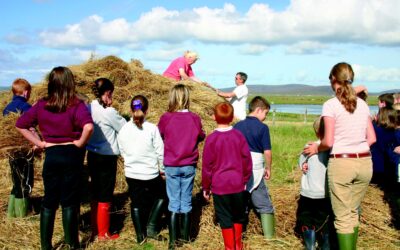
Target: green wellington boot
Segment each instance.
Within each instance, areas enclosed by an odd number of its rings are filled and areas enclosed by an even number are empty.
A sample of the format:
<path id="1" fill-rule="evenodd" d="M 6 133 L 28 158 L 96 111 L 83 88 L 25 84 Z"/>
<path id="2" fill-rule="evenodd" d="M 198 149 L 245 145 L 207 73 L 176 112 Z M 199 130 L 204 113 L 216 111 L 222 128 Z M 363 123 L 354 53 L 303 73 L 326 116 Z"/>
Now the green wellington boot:
<path id="1" fill-rule="evenodd" d="M 15 198 L 15 203 L 14 201 L 15 207 L 15 217 L 25 217 L 27 216 L 28 208 L 28 198 Z"/>
<path id="2" fill-rule="evenodd" d="M 265 238 L 268 239 L 275 237 L 275 221 L 274 214 L 261 214 L 261 221 L 263 233 Z"/>
<path id="3" fill-rule="evenodd" d="M 348 234 L 341 234 L 337 233 L 338 241 L 339 250 L 351 250 L 353 249 L 353 245 L 354 233 Z"/>
<path id="4" fill-rule="evenodd" d="M 9 197 L 7 213 L 7 218 L 11 218 L 15 217 L 15 195 L 11 194 Z"/>
<path id="5" fill-rule="evenodd" d="M 353 241 L 353 248 L 351 249 L 356 250 L 357 248 L 357 243 L 359 230 L 359 226 L 355 227 L 354 226 Z"/>

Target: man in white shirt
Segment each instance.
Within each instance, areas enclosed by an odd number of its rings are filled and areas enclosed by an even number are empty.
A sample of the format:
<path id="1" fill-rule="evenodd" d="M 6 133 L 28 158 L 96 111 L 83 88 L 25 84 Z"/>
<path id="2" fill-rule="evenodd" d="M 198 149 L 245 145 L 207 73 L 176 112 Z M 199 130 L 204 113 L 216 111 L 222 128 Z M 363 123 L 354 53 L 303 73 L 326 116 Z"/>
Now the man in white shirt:
<path id="1" fill-rule="evenodd" d="M 235 77 L 235 81 L 236 87 L 232 92 L 222 92 L 218 90 L 217 89 L 217 94 L 222 97 L 226 98 L 232 105 L 234 108 L 234 114 L 235 118 L 242 120 L 246 119 L 246 105 L 248 94 L 248 89 L 245 83 L 247 79 L 247 74 L 242 72 L 238 72 Z"/>

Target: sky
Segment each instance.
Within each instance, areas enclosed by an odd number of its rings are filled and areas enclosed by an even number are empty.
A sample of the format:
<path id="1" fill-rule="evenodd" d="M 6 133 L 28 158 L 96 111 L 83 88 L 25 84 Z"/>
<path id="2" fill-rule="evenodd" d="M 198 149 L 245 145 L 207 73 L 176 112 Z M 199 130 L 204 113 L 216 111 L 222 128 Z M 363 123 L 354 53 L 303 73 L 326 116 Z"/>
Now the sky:
<path id="1" fill-rule="evenodd" d="M 198 52 L 200 58 L 192 67 L 197 77 L 217 88 L 234 87 L 234 75 L 240 71 L 248 74 L 247 85 L 262 84 L 275 85 L 286 84 L 329 85 L 328 75 L 332 66 L 339 62 L 349 62 L 355 71 L 354 85 L 365 85 L 371 93 L 400 88 L 400 0 L 301 0 L 241 1 L 197 0 L 186 1 L 166 0 L 71 0 L 67 1 L 47 0 L 13 0 L 2 2 L 0 10 L 1 19 L 0 30 L 0 86 L 9 86 L 16 77 L 26 78 L 30 83 L 38 83 L 54 66 L 66 66 L 84 63 L 92 56 L 99 58 L 109 55 L 115 55 L 128 62 L 132 59 L 140 60 L 145 68 L 161 75 L 172 60 L 182 55 L 187 50 Z"/>

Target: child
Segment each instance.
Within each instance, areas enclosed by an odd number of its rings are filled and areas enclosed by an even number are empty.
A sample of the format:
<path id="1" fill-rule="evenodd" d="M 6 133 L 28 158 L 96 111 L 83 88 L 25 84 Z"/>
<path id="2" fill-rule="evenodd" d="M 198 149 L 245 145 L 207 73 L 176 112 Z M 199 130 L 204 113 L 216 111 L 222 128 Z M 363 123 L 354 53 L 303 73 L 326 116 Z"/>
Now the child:
<path id="1" fill-rule="evenodd" d="M 9 199 L 7 213 L 7 218 L 16 217 L 26 217 L 28 210 L 29 196 L 33 187 L 33 178 L 34 174 L 33 161 L 34 157 L 31 149 L 24 149 L 10 153 L 9 162 L 11 168 L 13 187 Z M 12 87 L 13 97 L 11 102 L 7 105 L 3 111 L 3 116 L 7 116 L 11 113 L 23 113 L 30 109 L 31 105 L 27 102 L 29 99 L 31 91 L 31 85 L 27 80 L 19 78 L 13 81 Z M 31 131 L 36 134 L 35 128 L 30 128 Z"/>
<path id="2" fill-rule="evenodd" d="M 171 90 L 169 96 L 169 106 L 168 111 L 161 116 L 158 126 L 159 130 L 164 142 L 164 162 L 166 177 L 167 193 L 169 200 L 168 210 L 171 212 L 169 227 L 170 245 L 171 249 L 175 244 L 177 234 L 178 220 L 178 214 L 181 214 L 182 230 L 181 234 L 184 241 L 189 241 L 190 225 L 190 213 L 192 209 L 192 195 L 195 173 L 195 169 L 199 156 L 198 145 L 205 137 L 200 118 L 197 114 L 189 111 L 190 102 L 189 99 L 189 90 L 184 84 L 177 84 Z"/>
<path id="3" fill-rule="evenodd" d="M 165 195 L 165 184 L 161 176 L 163 174 L 163 167 L 164 145 L 158 129 L 155 125 L 146 121 L 145 118 L 148 108 L 148 101 L 143 95 L 137 95 L 132 99 L 131 104 L 132 117 L 130 121 L 123 126 L 119 133 L 117 138 L 121 153 L 124 159 L 125 171 L 126 180 L 129 188 L 129 194 L 131 201 L 131 215 L 136 233 L 137 243 L 141 244 L 146 237 L 156 237 L 159 221 L 162 211 Z"/>
<path id="4" fill-rule="evenodd" d="M 326 170 L 329 157 L 329 151 L 323 151 L 310 156 L 303 154 L 300 155 L 299 162 L 299 167 L 303 172 L 301 183 L 301 187 L 299 205 L 297 214 L 299 225 L 303 234 L 303 237 L 307 250 L 315 249 L 316 238 L 317 238 L 321 249 L 330 249 L 329 232 L 329 217 L 332 216 L 331 206 L 327 191 L 326 178 Z M 320 139 L 317 143 L 324 137 L 324 120 L 319 117 L 314 123 L 313 127 L 316 135 Z M 320 233 L 316 236 L 316 230 Z"/>
<path id="5" fill-rule="evenodd" d="M 202 181 L 203 195 L 206 200 L 209 200 L 211 192 L 213 194 L 216 217 L 221 227 L 224 240 L 225 249 L 243 249 L 242 240 L 242 230 L 245 220 L 246 186 L 252 174 L 252 161 L 248 145 L 245 138 L 240 131 L 234 129 L 229 125 L 233 119 L 233 108 L 231 104 L 224 102 L 216 105 L 214 109 L 214 113 L 213 117 L 217 124 L 216 130 L 210 134 L 207 138 L 204 146 L 202 168 Z"/>
<path id="6" fill-rule="evenodd" d="M 99 78 L 94 83 L 92 87 L 93 93 L 96 99 L 92 101 L 89 107 L 94 124 L 94 131 L 86 147 L 88 151 L 87 159 L 91 180 L 91 191 L 92 195 L 91 210 L 92 239 L 97 235 L 99 240 L 118 239 L 119 234 L 109 234 L 110 218 L 110 210 L 116 178 L 117 163 L 119 152 L 117 141 L 117 135 L 119 131 L 126 122 L 126 121 L 115 109 L 111 107 L 112 101 L 112 96 L 114 89 L 113 83 L 108 78 Z"/>
<path id="7" fill-rule="evenodd" d="M 16 125 L 19 132 L 28 140 L 41 149 L 45 149 L 45 158 L 43 168 L 44 195 L 40 215 L 40 229 L 41 249 L 52 249 L 52 238 L 56 211 L 60 203 L 62 207 L 62 222 L 64 230 L 65 242 L 72 249 L 79 247 L 78 228 L 78 214 L 80 202 L 79 195 L 81 174 L 85 152 L 85 145 L 93 130 L 93 121 L 85 103 L 76 97 L 74 76 L 67 67 L 55 67 L 48 76 L 48 92 L 47 97 L 41 99 L 18 119 Z M 43 141 L 31 133 L 30 128 L 38 125 L 43 136 Z"/>
<path id="8" fill-rule="evenodd" d="M 261 221 L 264 237 L 267 239 L 273 238 L 275 234 L 274 209 L 270 197 L 268 188 L 266 185 L 265 180 L 270 180 L 271 174 L 272 159 L 269 129 L 267 125 L 263 123 L 270 109 L 270 105 L 265 98 L 256 95 L 249 104 L 249 114 L 246 119 L 237 123 L 234 128 L 239 130 L 245 137 L 250 148 L 253 165 L 252 175 L 246 186 L 246 190 L 250 193 L 250 198 L 254 208 L 261 217 Z"/>

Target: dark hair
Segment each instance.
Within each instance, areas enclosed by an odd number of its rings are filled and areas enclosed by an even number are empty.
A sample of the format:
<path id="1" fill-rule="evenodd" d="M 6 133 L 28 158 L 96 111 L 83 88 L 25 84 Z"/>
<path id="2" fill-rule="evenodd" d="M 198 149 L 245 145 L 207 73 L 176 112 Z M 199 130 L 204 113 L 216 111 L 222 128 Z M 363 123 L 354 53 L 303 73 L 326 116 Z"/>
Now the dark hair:
<path id="1" fill-rule="evenodd" d="M 94 95 L 101 105 L 105 108 L 106 106 L 101 97 L 103 96 L 105 92 L 109 91 L 113 92 L 114 90 L 114 85 L 109 79 L 105 78 L 99 78 L 95 80 L 93 85 L 92 86 L 92 91 Z"/>
<path id="2" fill-rule="evenodd" d="M 349 113 L 353 113 L 357 106 L 357 97 L 355 91 L 351 85 L 354 80 L 354 72 L 350 64 L 342 62 L 335 65 L 332 69 L 330 73 L 329 78 L 331 80 L 331 84 L 337 83 L 340 86 L 336 90 L 336 96 L 344 107 Z"/>
<path id="3" fill-rule="evenodd" d="M 250 101 L 249 106 L 249 113 L 250 113 L 256 110 L 256 108 L 261 108 L 263 110 L 267 109 L 268 110 L 270 109 L 270 105 L 269 103 L 264 97 L 260 96 L 256 96 Z"/>
<path id="4" fill-rule="evenodd" d="M 358 97 L 366 102 L 368 97 L 368 95 L 366 91 L 362 91 L 356 94 L 357 96 Z"/>
<path id="5" fill-rule="evenodd" d="M 394 111 L 395 117 L 395 126 L 397 130 L 400 126 L 400 110 L 396 110 Z"/>
<path id="6" fill-rule="evenodd" d="M 218 124 L 227 124 L 231 123 L 233 119 L 233 115 L 234 111 L 233 107 L 230 103 L 226 102 L 221 102 L 216 105 L 214 109 L 214 113 L 215 119 Z"/>
<path id="7" fill-rule="evenodd" d="M 396 111 L 391 108 L 386 107 L 382 107 L 379 111 L 378 113 L 377 122 L 378 126 L 388 129 L 393 129 L 395 128 L 396 120 Z"/>
<path id="8" fill-rule="evenodd" d="M 240 75 L 241 80 L 242 78 L 243 83 L 245 83 L 246 82 L 248 77 L 246 73 L 242 72 L 239 72 L 235 75 Z"/>
<path id="9" fill-rule="evenodd" d="M 64 112 L 67 108 L 76 98 L 74 77 L 70 69 L 66 67 L 59 66 L 52 69 L 48 77 L 48 93 L 46 98 L 47 102 L 45 106 L 45 109 L 52 112 Z"/>
<path id="10" fill-rule="evenodd" d="M 392 108 L 392 107 L 394 103 L 394 93 L 384 93 L 386 94 L 382 94 L 378 96 L 378 100 L 385 103 L 385 107 Z"/>
<path id="11" fill-rule="evenodd" d="M 148 108 L 148 101 L 146 97 L 142 95 L 137 95 L 132 98 L 131 104 L 130 106 L 132 111 L 133 117 L 133 121 L 139 129 L 142 129 L 142 126 L 144 122 L 145 114 L 147 112 Z"/>

